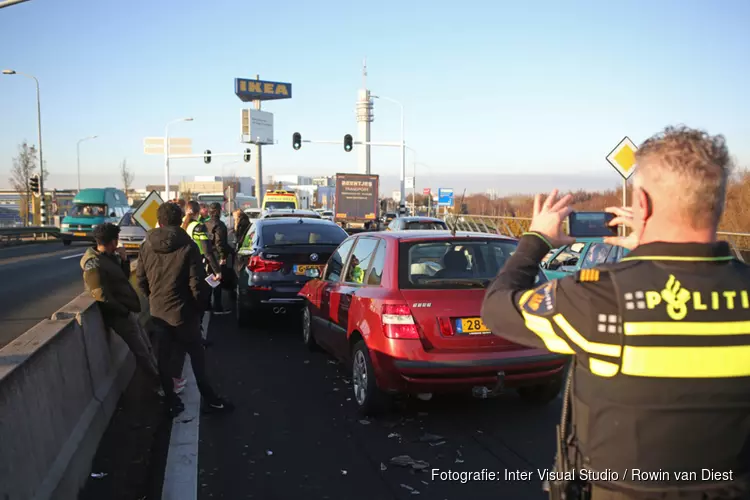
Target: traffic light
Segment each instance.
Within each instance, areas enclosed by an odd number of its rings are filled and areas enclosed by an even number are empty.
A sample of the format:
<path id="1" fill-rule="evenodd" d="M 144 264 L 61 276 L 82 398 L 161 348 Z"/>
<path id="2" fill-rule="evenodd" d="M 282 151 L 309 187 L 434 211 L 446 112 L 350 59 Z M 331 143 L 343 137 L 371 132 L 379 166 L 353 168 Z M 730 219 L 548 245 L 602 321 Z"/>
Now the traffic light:
<path id="1" fill-rule="evenodd" d="M 211 161 L 211 150 L 205 150 L 204 153 L 204 163 L 209 164 Z"/>
<path id="2" fill-rule="evenodd" d="M 293 135 L 293 148 L 298 151 L 301 147 L 302 141 L 301 134 L 297 132 L 296 131 Z"/>
<path id="3" fill-rule="evenodd" d="M 245 149 L 245 150 L 243 158 L 245 162 L 250 162 L 251 158 L 251 150 L 248 148 L 249 149 Z"/>
<path id="4" fill-rule="evenodd" d="M 39 193 L 39 179 L 38 175 L 35 175 L 29 178 L 29 187 L 31 192 L 35 193 Z"/>
<path id="5" fill-rule="evenodd" d="M 347 133 L 344 137 L 344 150 L 349 153 L 352 149 L 353 145 L 353 140 L 351 135 Z"/>

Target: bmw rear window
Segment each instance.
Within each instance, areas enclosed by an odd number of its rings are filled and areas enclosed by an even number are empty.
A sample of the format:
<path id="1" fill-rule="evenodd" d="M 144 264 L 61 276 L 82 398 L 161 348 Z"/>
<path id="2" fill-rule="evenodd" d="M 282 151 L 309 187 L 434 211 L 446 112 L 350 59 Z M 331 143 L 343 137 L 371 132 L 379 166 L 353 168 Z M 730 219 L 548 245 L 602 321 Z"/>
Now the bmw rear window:
<path id="1" fill-rule="evenodd" d="M 443 230 L 447 229 L 447 225 L 443 222 L 431 221 L 411 221 L 405 223 L 405 230 Z"/>
<path id="2" fill-rule="evenodd" d="M 263 245 L 314 244 L 339 244 L 348 237 L 347 233 L 337 225 L 318 224 L 293 221 L 286 224 L 273 224 L 263 225 L 262 231 Z"/>
<path id="3" fill-rule="evenodd" d="M 399 281 L 401 289 L 452 289 L 485 288 L 496 276 L 516 249 L 518 243 L 514 240 L 453 239 L 455 240 L 444 240 L 412 242 L 401 242 L 399 254 Z M 537 283 L 545 279 L 540 271 Z"/>

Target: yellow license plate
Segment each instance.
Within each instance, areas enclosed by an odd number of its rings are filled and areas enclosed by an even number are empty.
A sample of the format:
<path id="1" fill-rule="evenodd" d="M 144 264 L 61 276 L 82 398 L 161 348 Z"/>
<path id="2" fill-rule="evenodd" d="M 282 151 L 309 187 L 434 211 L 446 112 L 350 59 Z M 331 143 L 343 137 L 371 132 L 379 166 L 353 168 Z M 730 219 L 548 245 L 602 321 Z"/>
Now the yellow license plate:
<path id="1" fill-rule="evenodd" d="M 85 237 L 87 236 L 86 233 L 82 232 L 74 232 L 73 234 L 74 236 Z"/>
<path id="2" fill-rule="evenodd" d="M 319 265 L 295 265 L 294 270 L 296 275 L 305 275 L 308 270 L 312 270 L 314 269 L 320 271 L 318 272 L 322 272 L 323 266 Z"/>
<path id="3" fill-rule="evenodd" d="M 139 248 L 140 245 L 139 244 L 127 243 L 123 245 L 126 248 L 130 248 L 134 249 Z"/>
<path id="4" fill-rule="evenodd" d="M 462 334 L 485 334 L 490 333 L 490 329 L 486 326 L 480 318 L 476 317 L 470 318 L 462 318 L 456 320 L 456 332 Z"/>

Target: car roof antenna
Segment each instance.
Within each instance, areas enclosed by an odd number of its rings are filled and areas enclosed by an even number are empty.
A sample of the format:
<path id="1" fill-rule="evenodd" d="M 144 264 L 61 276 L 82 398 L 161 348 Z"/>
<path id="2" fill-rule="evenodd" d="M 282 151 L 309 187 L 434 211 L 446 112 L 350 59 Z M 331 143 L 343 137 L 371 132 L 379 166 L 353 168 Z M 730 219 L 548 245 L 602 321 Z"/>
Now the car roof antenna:
<path id="1" fill-rule="evenodd" d="M 451 227 L 451 232 L 452 238 L 456 236 L 457 225 L 458 219 L 458 214 L 454 214 L 454 218 L 453 223 Z M 466 189 L 463 190 L 462 196 L 459 202 L 459 207 L 462 207 L 466 192 Z"/>

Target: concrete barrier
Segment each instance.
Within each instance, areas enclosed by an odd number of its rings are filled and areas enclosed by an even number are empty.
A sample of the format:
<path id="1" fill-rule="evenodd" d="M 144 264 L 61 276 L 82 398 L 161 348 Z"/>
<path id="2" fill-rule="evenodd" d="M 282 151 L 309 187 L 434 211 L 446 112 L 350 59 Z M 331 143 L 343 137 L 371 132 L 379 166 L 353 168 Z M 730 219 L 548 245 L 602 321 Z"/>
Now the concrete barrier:
<path id="1" fill-rule="evenodd" d="M 99 310 L 88 294 L 82 294 L 61 309 L 49 320 L 45 320 L 0 350 L 0 500 L 18 500 L 75 499 L 90 473 L 91 463 L 121 394 L 132 376 L 135 366 L 133 357 L 124 342 L 116 335 L 105 329 Z"/>

